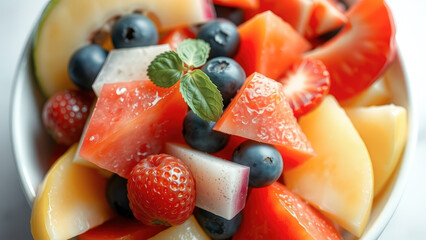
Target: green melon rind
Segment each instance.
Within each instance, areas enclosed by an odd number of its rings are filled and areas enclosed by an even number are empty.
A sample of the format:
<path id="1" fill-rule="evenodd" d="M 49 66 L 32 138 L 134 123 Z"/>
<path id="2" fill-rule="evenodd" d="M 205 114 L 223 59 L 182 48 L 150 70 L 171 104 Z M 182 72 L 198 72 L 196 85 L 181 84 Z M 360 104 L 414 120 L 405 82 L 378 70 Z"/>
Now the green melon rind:
<path id="1" fill-rule="evenodd" d="M 50 96 L 43 87 L 41 80 L 37 71 L 37 62 L 35 58 L 37 54 L 38 48 L 37 48 L 39 40 L 39 35 L 41 31 L 43 25 L 50 13 L 54 8 L 61 0 L 51 0 L 44 9 L 38 22 L 36 28 L 37 29 L 36 34 L 33 40 L 33 48 L 32 55 L 31 57 L 33 61 L 34 71 L 34 75 L 39 87 L 40 87 L 41 91 L 46 98 Z"/>

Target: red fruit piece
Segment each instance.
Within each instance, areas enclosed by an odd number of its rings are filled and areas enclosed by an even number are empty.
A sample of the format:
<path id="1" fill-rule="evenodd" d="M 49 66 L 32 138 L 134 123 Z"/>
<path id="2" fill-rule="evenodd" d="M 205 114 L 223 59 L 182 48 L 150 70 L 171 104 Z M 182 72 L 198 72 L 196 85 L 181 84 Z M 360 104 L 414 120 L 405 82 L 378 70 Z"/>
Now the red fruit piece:
<path id="1" fill-rule="evenodd" d="M 76 142 L 80 139 L 85 124 L 90 112 L 90 108 L 93 101 L 93 96 L 88 93 L 78 90 L 64 90 L 66 91 L 59 92 L 50 97 L 48 101 L 45 103 L 42 114 L 43 121 L 44 125 L 51 135 L 56 141 L 59 144 L 69 146 Z"/>
<path id="2" fill-rule="evenodd" d="M 128 195 L 130 206 L 136 218 L 146 225 L 176 225 L 181 224 L 191 216 L 195 206 L 195 181 L 188 167 L 179 159 L 166 154 L 158 154 L 149 156 L 136 165 L 133 169 L 128 180 Z"/>
<path id="3" fill-rule="evenodd" d="M 127 218 L 119 216 L 109 221 L 78 236 L 78 240 L 119 240 L 132 239 L 136 240 L 141 239 L 147 239 L 166 229 L 166 227 L 162 226 L 148 226 L 133 218 Z"/>
<path id="4" fill-rule="evenodd" d="M 278 81 L 282 83 L 284 87 L 284 92 L 294 113 L 295 117 L 299 117 L 310 111 L 319 104 L 328 93 L 330 86 L 330 81 L 329 74 L 324 64 L 320 60 L 307 59 L 303 59 L 292 65 L 283 77 L 279 78 Z"/>
<path id="5" fill-rule="evenodd" d="M 360 0 L 349 10 L 347 14 L 349 21 L 341 31 L 332 39 L 323 45 L 308 53 L 304 56 L 307 58 L 319 59 L 325 64 L 330 74 L 331 84 L 330 93 L 335 96 L 338 100 L 343 100 L 353 96 L 365 89 L 377 80 L 383 73 L 394 57 L 396 51 L 395 40 L 395 30 L 392 16 L 389 9 L 383 0 Z"/>
<path id="6" fill-rule="evenodd" d="M 285 167 L 293 167 L 298 165 L 305 161 L 314 155 L 312 146 L 300 128 L 284 93 L 283 86 L 276 81 L 268 78 L 258 73 L 255 73 L 248 77 L 245 83 L 231 102 L 215 126 L 214 130 L 269 144 L 275 145 L 282 155 Z"/>
<path id="7" fill-rule="evenodd" d="M 242 8 L 257 8 L 259 5 L 259 0 L 213 0 L 213 3 L 218 5 L 231 7 Z"/>
<path id="8" fill-rule="evenodd" d="M 251 191 L 245 207 L 243 211 L 243 220 L 238 232 L 234 235 L 233 240 L 244 240 L 249 239 L 253 240 L 262 239 L 272 239 L 276 240 L 285 239 L 309 240 L 313 239 L 320 240 L 333 240 L 342 239 L 332 222 L 298 196 L 289 191 L 285 186 L 277 182 L 269 186 L 262 188 L 253 188 Z"/>
<path id="9" fill-rule="evenodd" d="M 179 141 L 182 137 L 183 120 L 187 111 L 187 106 L 179 91 L 179 83 L 170 88 L 161 88 L 156 86 L 149 80 L 140 81 L 124 82 L 104 85 L 100 94 L 84 138 L 79 155 L 83 158 L 101 167 L 126 178 L 137 163 L 149 155 L 162 152 L 165 142 L 172 141 Z"/>
<path id="10" fill-rule="evenodd" d="M 159 44 L 169 44 L 172 50 L 177 50 L 177 46 L 184 40 L 190 38 L 195 38 L 195 34 L 189 29 L 186 27 L 181 27 L 172 30 L 165 35 L 160 39 Z"/>
<path id="11" fill-rule="evenodd" d="M 310 48 L 310 44 L 301 36 L 287 23 L 283 21 L 280 17 L 269 11 L 257 15 L 237 28 L 240 34 L 240 47 L 235 59 L 243 68 L 248 76 L 255 72 L 260 73 L 268 77 L 275 79 L 281 75 L 302 53 Z"/>

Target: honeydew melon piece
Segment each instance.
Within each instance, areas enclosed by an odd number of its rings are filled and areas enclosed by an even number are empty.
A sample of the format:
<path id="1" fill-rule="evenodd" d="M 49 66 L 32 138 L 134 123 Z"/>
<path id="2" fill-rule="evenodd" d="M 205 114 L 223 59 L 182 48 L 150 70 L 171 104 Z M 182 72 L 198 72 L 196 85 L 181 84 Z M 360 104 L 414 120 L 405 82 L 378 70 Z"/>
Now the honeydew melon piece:
<path id="1" fill-rule="evenodd" d="M 113 217 L 114 213 L 108 204 L 105 195 L 105 188 L 108 180 L 95 169 L 86 167 L 73 163 L 72 159 L 76 151 L 77 146 L 73 145 L 60 159 L 59 158 L 47 174 L 38 189 L 34 202 L 31 215 L 31 231 L 35 240 L 56 239 L 68 239 L 76 236 L 90 229 L 99 225 Z"/>
<path id="2" fill-rule="evenodd" d="M 211 155 L 195 150 L 183 145 L 178 144 L 166 143 L 166 150 L 167 153 L 180 159 L 189 167 L 194 177 L 196 184 L 196 206 L 206 210 L 229 220 L 239 213 L 245 206 L 247 192 L 248 188 L 249 172 L 249 168 L 245 166 L 236 163 L 221 159 Z"/>
<path id="3" fill-rule="evenodd" d="M 350 232 L 359 237 L 363 232 L 370 215 L 373 197 L 373 173 L 372 166 L 367 148 L 345 112 L 338 104 L 334 97 L 328 96 L 316 109 L 300 118 L 300 127 L 310 141 L 317 155 L 299 166 L 284 173 L 286 184 L 292 191 L 306 200 L 328 217 Z"/>
<path id="4" fill-rule="evenodd" d="M 191 217 L 182 224 L 180 225 L 173 226 L 159 233 L 153 237 L 148 239 L 151 240 L 181 240 L 185 239 L 192 240 L 211 240 L 198 223 L 193 215 Z"/>
<path id="5" fill-rule="evenodd" d="M 158 45 L 154 46 L 111 50 L 105 63 L 97 77 L 92 87 L 96 95 L 99 96 L 103 84 L 108 83 L 124 82 L 128 81 L 150 79 L 147 75 L 147 69 L 151 62 L 158 55 L 164 52 L 172 50 L 168 44 Z"/>
<path id="6" fill-rule="evenodd" d="M 43 13 L 35 40 L 33 56 L 36 76 L 39 82 L 41 88 L 45 95 L 50 96 L 58 91 L 76 88 L 70 79 L 67 73 L 67 68 L 70 57 L 77 49 L 93 41 L 100 32 L 104 32 L 107 37 L 113 21 L 118 17 L 127 14 L 139 11 L 147 12 L 157 25 L 161 31 L 184 25 L 190 25 L 205 22 L 214 17 L 214 10 L 210 1 L 204 0 L 52 0 Z"/>
<path id="7" fill-rule="evenodd" d="M 346 111 L 354 126 L 365 143 L 371 158 L 374 176 L 374 197 L 382 190 L 395 168 L 400 158 L 405 145 L 407 134 L 407 114 L 405 108 L 393 105 L 385 105 L 381 106 L 362 107 L 350 109 Z"/>

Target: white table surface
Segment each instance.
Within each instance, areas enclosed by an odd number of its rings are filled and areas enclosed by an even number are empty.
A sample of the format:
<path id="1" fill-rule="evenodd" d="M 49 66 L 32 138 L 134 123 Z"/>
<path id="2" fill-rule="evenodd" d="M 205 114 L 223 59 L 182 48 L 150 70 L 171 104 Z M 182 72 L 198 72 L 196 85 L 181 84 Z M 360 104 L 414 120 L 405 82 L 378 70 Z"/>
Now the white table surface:
<path id="1" fill-rule="evenodd" d="M 14 72 L 23 47 L 29 32 L 47 0 L 0 0 L 0 116 L 0 204 L 0 239 L 31 239 L 30 228 L 30 208 L 22 192 L 16 168 L 13 159 L 9 134 L 9 110 L 10 96 Z M 415 98 L 417 102 L 419 121 L 419 139 L 415 156 L 417 158 L 403 198 L 394 216 L 385 230 L 380 239 L 426 239 L 426 193 L 425 189 L 426 181 L 426 127 L 421 123 L 426 122 L 426 49 L 426 0 L 387 0 L 394 14 L 397 27 L 397 40 L 401 50 L 411 57 L 405 62 L 407 70 L 415 77 L 411 80 L 414 86 Z"/>

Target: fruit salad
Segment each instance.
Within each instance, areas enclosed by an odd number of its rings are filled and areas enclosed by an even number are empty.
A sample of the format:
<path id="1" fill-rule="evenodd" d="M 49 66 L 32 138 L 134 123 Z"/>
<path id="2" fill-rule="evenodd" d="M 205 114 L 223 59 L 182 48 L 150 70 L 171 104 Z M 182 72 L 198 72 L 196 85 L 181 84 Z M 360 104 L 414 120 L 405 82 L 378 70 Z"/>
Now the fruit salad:
<path id="1" fill-rule="evenodd" d="M 383 192 L 402 155 L 407 135 L 407 109 L 392 103 L 386 71 L 396 56 L 395 29 L 391 13 L 384 0 L 360 0 L 351 6 L 340 0 L 59 0 L 52 0 L 43 14 L 33 47 L 34 73 L 46 100 L 41 116 L 45 127 L 57 144 L 49 170 L 39 187 L 32 207 L 31 228 L 34 239 L 68 239 L 76 237 L 81 240 L 158 239 L 341 239 L 345 236 L 362 237 L 370 217 L 374 201 Z"/>

